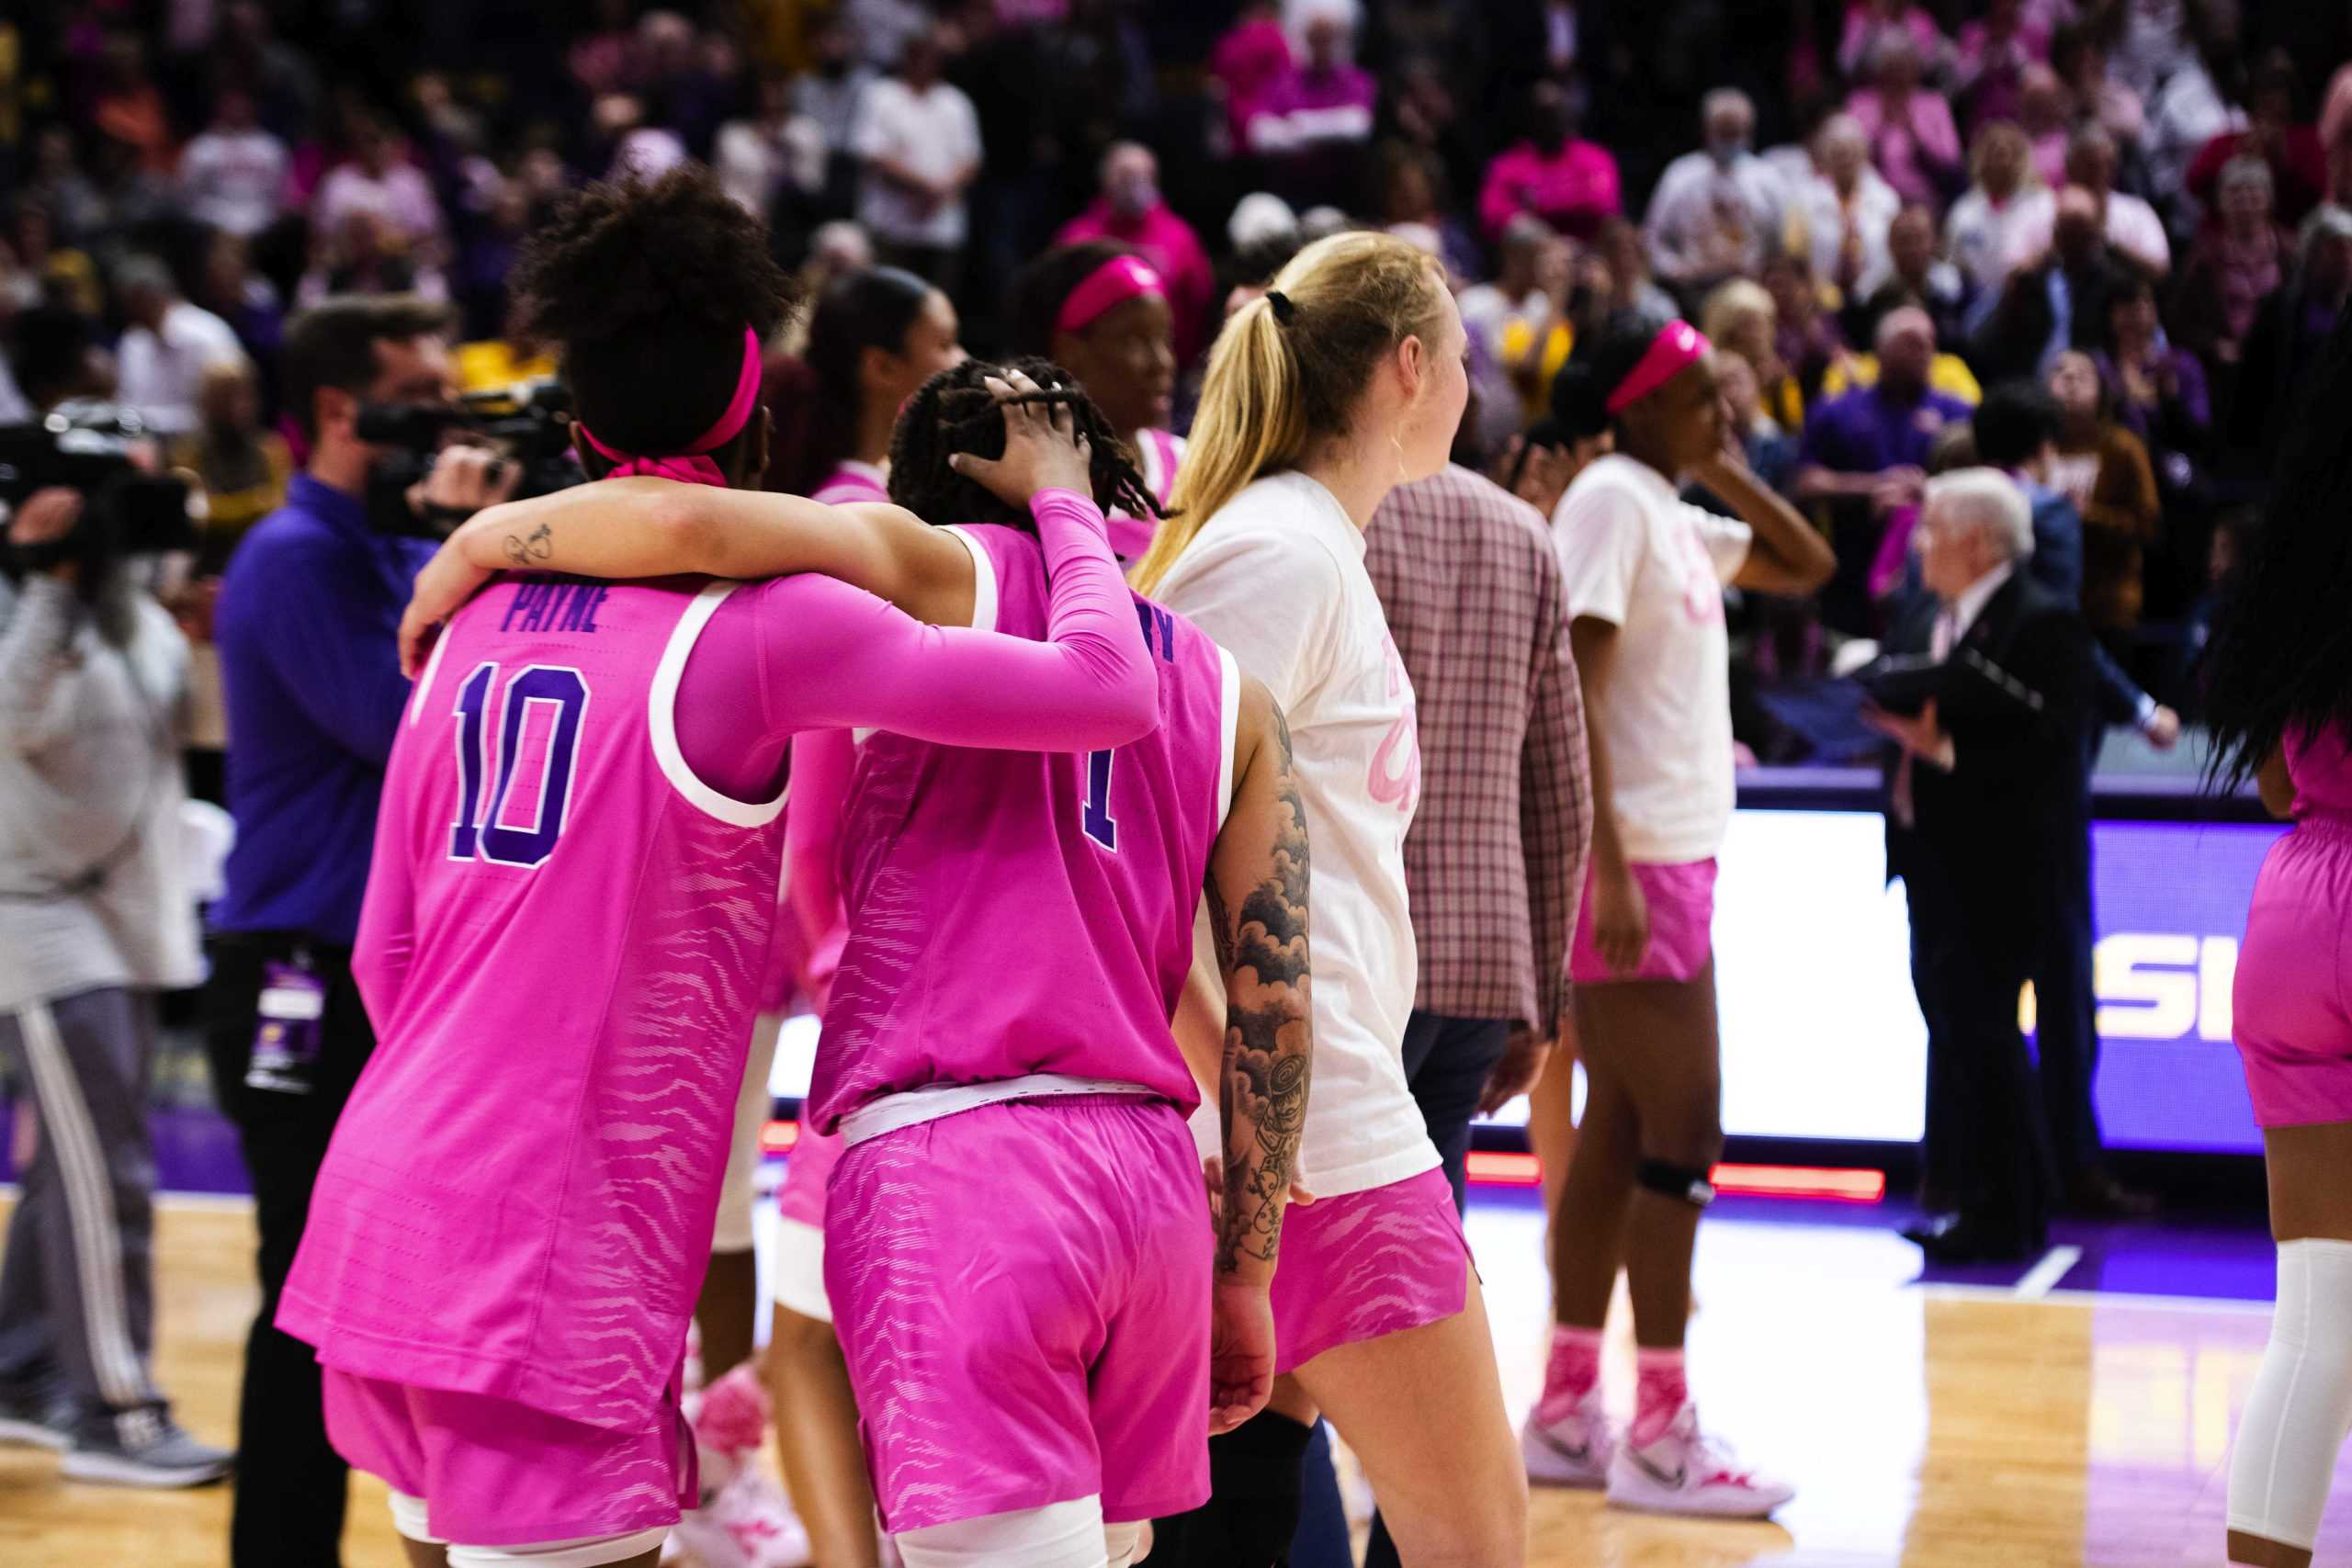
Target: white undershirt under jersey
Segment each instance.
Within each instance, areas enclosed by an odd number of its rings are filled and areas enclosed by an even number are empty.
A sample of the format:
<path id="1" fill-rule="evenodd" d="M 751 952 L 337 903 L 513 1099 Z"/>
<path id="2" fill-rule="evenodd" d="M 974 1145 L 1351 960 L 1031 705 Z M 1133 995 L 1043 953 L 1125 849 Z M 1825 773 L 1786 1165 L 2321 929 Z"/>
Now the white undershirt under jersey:
<path id="1" fill-rule="evenodd" d="M 1413 692 L 1363 562 L 1365 539 L 1334 497 L 1317 481 L 1294 471 L 1257 479 L 1209 520 L 1155 595 L 1228 649 L 1245 672 L 1263 682 L 1284 712 L 1294 746 L 1294 777 L 1308 818 L 1315 1054 L 1299 1178 L 1318 1197 L 1333 1197 L 1405 1180 L 1440 1164 L 1403 1073 L 1400 1046 L 1416 990 L 1417 955 L 1408 916 L 1402 844 L 1419 798 L 1419 768 Z M 1203 1107 L 1213 1133 L 1215 1103 Z"/>
<path id="2" fill-rule="evenodd" d="M 1633 458 L 1611 454 L 1580 473 L 1560 502 L 1553 527 L 1572 619 L 1589 616 L 1620 628 L 1601 703 L 1587 716 L 1605 743 L 1615 818 L 1627 859 L 1641 863 L 1679 864 L 1712 859 L 1721 847 L 1734 805 L 1735 782 L 1723 590 L 1747 559 L 1752 535 L 1747 526 L 1683 502 L 1665 477 Z"/>

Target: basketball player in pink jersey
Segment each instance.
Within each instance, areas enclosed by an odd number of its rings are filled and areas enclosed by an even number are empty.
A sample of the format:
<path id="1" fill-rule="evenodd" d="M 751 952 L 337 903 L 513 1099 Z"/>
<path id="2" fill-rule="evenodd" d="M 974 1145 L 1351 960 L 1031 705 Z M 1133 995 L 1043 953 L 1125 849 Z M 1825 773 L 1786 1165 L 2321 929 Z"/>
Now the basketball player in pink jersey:
<path id="1" fill-rule="evenodd" d="M 776 488 L 831 504 L 887 503 L 887 453 L 898 411 L 933 375 L 963 362 L 959 320 L 948 297 L 919 277 L 896 268 L 879 267 L 854 272 L 834 281 L 814 303 L 801 356 L 815 385 L 805 410 L 805 432 Z"/>
<path id="2" fill-rule="evenodd" d="M 1239 1425 L 1269 1397 L 1274 1363 L 1269 1290 L 1305 1102 L 1310 1044 L 1306 936 L 1306 844 L 1284 736 L 1272 701 L 1189 623 L 1137 600 L 1160 672 L 1162 725 L 1148 740 L 1121 748 L 999 757 L 886 734 L 867 739 L 857 764 L 842 855 L 852 930 L 831 1000 L 808 1119 L 847 1145 L 826 1194 L 825 1282 L 863 1418 L 880 1515 L 909 1567 L 1098 1568 L 1132 1562 L 1150 1517 L 1193 1508 L 1207 1496 L 1207 1435 Z M 985 519 L 963 529 L 989 563 L 974 619 L 1030 636 L 1044 626 L 1039 547 L 1011 510 L 963 479 L 1004 435 L 977 365 L 935 378 L 904 412 L 890 456 L 894 500 L 931 515 Z M 500 527 L 557 518 L 564 569 L 629 571 L 664 547 L 754 565 L 734 547 L 781 498 L 703 490 L 660 497 L 633 483 L 607 493 L 650 510 L 587 531 L 578 491 L 506 507 Z M 1200 1096 L 1168 1022 L 1190 970 L 1195 909 L 1205 893 L 1224 987 L 1224 1198 L 1213 1234 L 1184 1114 Z M 1059 389 L 1095 435 L 1097 500 L 1148 512 L 1151 502 L 1083 395 Z"/>
<path id="3" fill-rule="evenodd" d="M 1047 641 L 927 627 L 849 585 L 809 575 L 751 586 L 691 579 L 604 584 L 528 570 L 503 579 L 449 620 L 419 679 L 390 761 L 355 968 L 381 1041 L 335 1133 L 277 1322 L 319 1348 L 331 1437 L 349 1460 L 386 1480 L 413 1563 L 650 1566 L 695 1480 L 676 1399 L 687 1319 L 701 1280 L 778 875 L 785 743 L 797 730 L 873 724 L 951 743 L 1088 748 L 1135 743 L 1159 721 L 1158 672 L 1103 538 L 1084 448 L 1037 408 L 1016 409 L 1003 459 L 967 468 L 1032 506 L 1052 573 Z M 760 344 L 790 302 L 761 229 L 700 169 L 582 192 L 532 242 L 516 279 L 562 354 L 590 473 L 659 474 L 662 490 L 741 485 L 763 469 L 768 425 L 755 414 Z M 899 548 L 940 541 L 925 568 L 942 584 L 964 570 L 965 620 L 989 564 L 971 542 L 909 529 Z M 872 520 L 776 496 L 774 534 L 831 540 Z M 556 535 L 514 536 L 513 559 L 538 566 Z"/>
<path id="4" fill-rule="evenodd" d="M 1040 355 L 1069 370 L 1136 457 L 1139 474 L 1160 512 L 1166 510 L 1184 449 L 1183 439 L 1169 432 L 1177 369 L 1173 320 L 1165 279 L 1137 252 L 1112 241 L 1093 241 L 1051 250 L 1026 266 L 1012 283 L 1013 331 L 1020 352 Z M 1125 564 L 1133 565 L 1148 551 L 1157 528 L 1157 516 L 1110 513 L 1113 548 Z"/>
<path id="5" fill-rule="evenodd" d="M 1140 600 L 1136 606 L 1161 667 L 1162 725 L 1144 742 L 1087 755 L 985 753 L 879 734 L 864 747 L 844 833 L 851 929 L 818 1058 L 810 1120 L 844 1137 L 826 1210 L 827 1284 L 861 1407 L 879 1508 L 910 1568 L 979 1562 L 1079 1567 L 1133 1562 L 1148 1518 L 1206 1497 L 1206 1406 L 1228 1428 L 1263 1405 L 1273 1370 L 1269 1283 L 1307 1084 L 1306 835 L 1272 700 L 1190 624 Z M 995 576 L 995 626 L 1032 636 L 1044 625 L 1037 543 L 1012 512 L 956 474 L 949 455 L 987 442 L 1000 416 L 972 367 L 935 379 L 904 412 L 892 448 L 893 498 L 922 515 L 975 517 Z M 1214 1251 L 1185 1115 L 1199 1095 L 1168 1023 L 1191 966 L 1193 912 L 1206 888 L 1231 1014 L 1223 1077 L 1228 1179 Z M 1137 515 L 1152 508 L 1132 481 L 1123 501 Z"/>

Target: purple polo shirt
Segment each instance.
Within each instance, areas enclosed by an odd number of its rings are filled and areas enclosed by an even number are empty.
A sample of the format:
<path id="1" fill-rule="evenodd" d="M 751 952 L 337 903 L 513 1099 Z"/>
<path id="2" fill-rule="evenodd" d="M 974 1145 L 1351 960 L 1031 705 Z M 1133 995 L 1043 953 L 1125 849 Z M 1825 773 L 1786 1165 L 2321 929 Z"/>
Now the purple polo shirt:
<path id="1" fill-rule="evenodd" d="M 1973 412 L 1964 401 L 1929 389 L 1912 401 L 1897 400 L 1873 386 L 1850 390 L 1816 406 L 1805 423 L 1799 458 L 1800 466 L 1819 466 L 1841 473 L 1871 473 L 1900 465 L 1925 468 L 1935 443 L 1949 424 L 1969 422 Z"/>

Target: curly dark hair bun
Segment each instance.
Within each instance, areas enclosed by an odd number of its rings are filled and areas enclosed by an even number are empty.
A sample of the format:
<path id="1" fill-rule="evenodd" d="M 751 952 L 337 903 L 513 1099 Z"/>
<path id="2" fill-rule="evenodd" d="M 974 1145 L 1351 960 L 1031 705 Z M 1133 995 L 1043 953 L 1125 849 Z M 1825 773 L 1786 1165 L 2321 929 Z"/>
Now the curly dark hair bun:
<path id="1" fill-rule="evenodd" d="M 1044 404 L 1071 409 L 1078 432 L 1090 445 L 1093 498 L 1105 512 L 1123 511 L 1136 519 L 1165 516 L 1141 474 L 1135 456 L 1071 374 L 1046 359 L 1023 355 L 999 364 L 972 360 L 934 376 L 910 400 L 892 432 L 889 488 L 891 501 L 934 525 L 989 522 L 1035 530 L 1030 515 L 1009 507 L 979 484 L 951 468 L 947 459 L 957 453 L 990 459 L 1002 456 L 1006 435 L 1000 403 L 984 381 L 990 377 L 1002 380 L 1014 371 L 1027 375 L 1041 389 L 1009 400 L 1018 404 Z"/>
<path id="2" fill-rule="evenodd" d="M 564 368 L 581 417 L 608 444 L 649 456 L 675 452 L 700 435 L 725 408 L 740 374 L 745 325 L 766 340 L 798 302 L 797 286 L 771 257 L 764 225 L 725 195 L 707 168 L 687 164 L 649 184 L 634 179 L 592 185 L 568 197 L 526 245 L 512 281 L 538 333 L 561 345 Z"/>

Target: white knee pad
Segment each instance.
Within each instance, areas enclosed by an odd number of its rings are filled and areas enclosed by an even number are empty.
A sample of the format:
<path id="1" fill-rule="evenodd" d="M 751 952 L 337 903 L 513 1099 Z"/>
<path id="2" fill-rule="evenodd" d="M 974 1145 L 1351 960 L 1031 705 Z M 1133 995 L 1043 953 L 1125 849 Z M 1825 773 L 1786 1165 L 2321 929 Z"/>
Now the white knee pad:
<path id="1" fill-rule="evenodd" d="M 1103 1532 L 1107 1554 L 1107 1568 L 1132 1568 L 1142 1562 L 1149 1550 L 1149 1525 L 1147 1520 L 1105 1524 Z"/>
<path id="2" fill-rule="evenodd" d="M 2227 1526 L 2231 1530 L 2307 1550 L 2313 1545 L 2339 1451 L 2352 1427 L 2352 1241 L 2305 1239 L 2278 1244 L 2277 1302 L 2269 1341 L 2237 1435 L 2230 1472 Z"/>
<path id="3" fill-rule="evenodd" d="M 891 1538 L 906 1568 L 1106 1568 L 1106 1535 L 1098 1495 L 1036 1508 L 999 1514 L 898 1533 Z"/>

